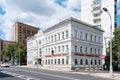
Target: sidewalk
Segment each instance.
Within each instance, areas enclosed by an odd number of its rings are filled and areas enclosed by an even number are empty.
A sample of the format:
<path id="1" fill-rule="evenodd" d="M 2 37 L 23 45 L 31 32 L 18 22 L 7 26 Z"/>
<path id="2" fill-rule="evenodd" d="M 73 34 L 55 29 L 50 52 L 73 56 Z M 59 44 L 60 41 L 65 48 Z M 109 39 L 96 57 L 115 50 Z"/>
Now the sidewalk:
<path id="1" fill-rule="evenodd" d="M 120 72 L 118 73 L 115 72 L 113 73 L 114 77 L 112 78 L 110 78 L 110 74 L 109 71 L 83 71 L 85 70 L 79 71 L 70 71 L 57 69 L 43 68 L 45 67 L 39 67 L 39 69 L 49 70 L 54 71 L 59 71 L 69 73 L 81 74 L 86 75 L 94 76 L 104 78 L 116 80 L 120 80 Z M 22 67 L 31 68 L 35 69 L 37 67 L 31 67 L 23 66 L 19 66 Z"/>
<path id="2" fill-rule="evenodd" d="M 93 73 L 90 75 L 98 77 L 102 77 L 115 80 L 120 80 L 120 73 L 114 73 L 113 76 L 115 77 L 111 78 L 110 77 L 110 73 L 100 73 L 96 72 L 98 73 Z"/>

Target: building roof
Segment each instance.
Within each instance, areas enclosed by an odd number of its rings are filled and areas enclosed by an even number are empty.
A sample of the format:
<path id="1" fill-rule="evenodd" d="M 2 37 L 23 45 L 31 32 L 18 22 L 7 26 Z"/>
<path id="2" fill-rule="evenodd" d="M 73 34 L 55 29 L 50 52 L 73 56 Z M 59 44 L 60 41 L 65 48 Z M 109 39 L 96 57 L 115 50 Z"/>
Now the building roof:
<path id="1" fill-rule="evenodd" d="M 78 22 L 79 23 L 87 26 L 93 28 L 104 32 L 104 31 L 96 26 L 89 24 L 85 22 L 79 20 L 72 17 L 68 18 L 56 24 L 51 27 L 46 29 L 44 32 L 48 32 L 59 27 L 59 26 L 63 24 L 71 21 Z"/>
<path id="2" fill-rule="evenodd" d="M 38 29 L 40 28 L 30 25 L 20 22 L 15 22 L 15 24 L 20 24 L 28 26 L 26 27 L 30 27 Z"/>

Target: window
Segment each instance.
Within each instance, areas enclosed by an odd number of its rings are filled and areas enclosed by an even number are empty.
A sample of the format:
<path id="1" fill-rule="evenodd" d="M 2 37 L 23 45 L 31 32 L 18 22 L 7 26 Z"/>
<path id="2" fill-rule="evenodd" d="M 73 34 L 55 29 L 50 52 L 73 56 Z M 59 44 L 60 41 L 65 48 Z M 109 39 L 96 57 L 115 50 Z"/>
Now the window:
<path id="1" fill-rule="evenodd" d="M 82 46 L 80 46 L 80 53 L 82 53 Z"/>
<path id="2" fill-rule="evenodd" d="M 75 65 L 79 64 L 78 63 L 76 58 L 75 61 Z"/>
<path id="3" fill-rule="evenodd" d="M 83 65 L 83 61 L 84 60 L 80 59 L 80 65 Z"/>
<path id="4" fill-rule="evenodd" d="M 46 63 L 47 65 L 47 61 L 46 59 Z"/>
<path id="5" fill-rule="evenodd" d="M 95 65 L 97 65 L 97 61 L 95 59 Z"/>
<path id="6" fill-rule="evenodd" d="M 48 61 L 48 64 L 50 64 L 50 58 Z"/>
<path id="7" fill-rule="evenodd" d="M 64 32 L 62 32 L 62 39 L 64 39 Z"/>
<path id="8" fill-rule="evenodd" d="M 91 65 L 93 65 L 93 60 L 91 60 Z"/>
<path id="9" fill-rule="evenodd" d="M 49 53 L 52 53 L 50 51 L 50 47 L 48 50 L 49 50 Z"/>
<path id="10" fill-rule="evenodd" d="M 51 40 L 53 43 L 53 36 L 51 36 Z"/>
<path id="11" fill-rule="evenodd" d="M 68 31 L 66 31 L 66 39 L 68 36 Z"/>
<path id="12" fill-rule="evenodd" d="M 92 54 L 92 48 L 90 48 L 90 54 Z"/>
<path id="13" fill-rule="evenodd" d="M 58 33 L 58 40 L 60 40 L 60 33 Z"/>
<path id="14" fill-rule="evenodd" d="M 94 49 L 94 53 L 96 54 L 96 49 Z"/>
<path id="15" fill-rule="evenodd" d="M 99 64 L 100 66 L 101 62 L 99 59 Z"/>
<path id="16" fill-rule="evenodd" d="M 86 65 L 88 65 L 88 60 L 86 59 L 85 63 L 86 61 Z"/>
<path id="17" fill-rule="evenodd" d="M 39 49 L 40 53 L 41 55 L 41 49 Z M 46 54 L 47 52 L 47 47 L 46 49 Z"/>
<path id="18" fill-rule="evenodd" d="M 64 46 L 62 46 L 62 52 L 64 52 Z"/>
<path id="19" fill-rule="evenodd" d="M 100 43 L 100 37 L 98 37 L 98 43 Z"/>
<path id="20" fill-rule="evenodd" d="M 85 47 L 85 53 L 87 53 L 87 47 Z"/>
<path id="21" fill-rule="evenodd" d="M 75 30 L 75 34 L 74 32 L 75 35 L 75 38 L 77 38 L 77 30 Z"/>
<path id="22" fill-rule="evenodd" d="M 56 46 L 55 48 L 55 52 L 57 52 Z"/>
<path id="23" fill-rule="evenodd" d="M 75 46 L 75 52 L 77 52 L 77 46 Z"/>
<path id="24" fill-rule="evenodd" d="M 55 42 L 57 39 L 56 38 L 56 34 L 55 37 Z"/>
<path id="25" fill-rule="evenodd" d="M 87 40 L 88 34 L 86 32 L 85 36 L 85 40 Z"/>
<path id="26" fill-rule="evenodd" d="M 64 64 L 64 59 L 62 59 L 62 64 Z"/>
<path id="27" fill-rule="evenodd" d="M 51 49 L 51 53 L 53 56 L 54 52 L 53 48 L 51 48 Z"/>
<path id="28" fill-rule="evenodd" d="M 98 49 L 98 55 L 100 55 L 100 49 Z"/>
<path id="29" fill-rule="evenodd" d="M 94 36 L 94 40 L 96 43 L 96 36 Z"/>
<path id="30" fill-rule="evenodd" d="M 55 60 L 55 65 L 56 63 L 56 58 Z"/>
<path id="31" fill-rule="evenodd" d="M 44 39 L 42 39 L 42 40 L 44 44 Z"/>
<path id="32" fill-rule="evenodd" d="M 83 33 L 81 31 L 80 33 L 80 39 L 82 39 L 82 37 Z"/>
<path id="33" fill-rule="evenodd" d="M 50 43 L 50 36 L 48 38 Z"/>
<path id="34" fill-rule="evenodd" d="M 66 52 L 70 51 L 69 50 L 68 45 L 66 45 Z"/>
<path id="35" fill-rule="evenodd" d="M 60 59 L 58 59 L 58 64 L 60 64 Z"/>
<path id="36" fill-rule="evenodd" d="M 47 44 L 47 37 L 45 39 Z"/>
<path id="37" fill-rule="evenodd" d="M 60 52 L 60 46 L 58 46 L 58 52 Z"/>
<path id="38" fill-rule="evenodd" d="M 92 41 L 92 35 L 90 35 L 90 41 Z"/>
<path id="39" fill-rule="evenodd" d="M 69 63 L 67 59 L 66 60 L 66 64 L 68 64 Z"/>

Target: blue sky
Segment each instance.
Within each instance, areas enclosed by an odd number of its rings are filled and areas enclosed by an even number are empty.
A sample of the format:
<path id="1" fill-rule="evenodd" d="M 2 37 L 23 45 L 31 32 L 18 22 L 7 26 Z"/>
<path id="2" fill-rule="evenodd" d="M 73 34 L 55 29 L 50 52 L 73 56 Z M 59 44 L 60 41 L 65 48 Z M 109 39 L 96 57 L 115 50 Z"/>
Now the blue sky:
<path id="1" fill-rule="evenodd" d="M 119 14 L 120 10 L 120 1 L 117 5 L 117 13 L 116 22 L 119 27 L 120 25 L 120 12 Z"/>
<path id="2" fill-rule="evenodd" d="M 0 6 L 0 14 L 3 15 L 6 13 L 4 9 Z"/>
<path id="3" fill-rule="evenodd" d="M 7 40 L 11 40 L 12 36 L 12 25 L 17 21 L 23 22 L 27 24 L 28 24 L 44 29 L 57 23 L 61 20 L 63 20 L 69 17 L 74 17 L 78 19 L 80 19 L 80 0 L 34 0 L 36 1 L 32 0 L 0 0 L 0 38 Z M 117 15 L 116 21 L 118 26 L 120 26 L 120 6 L 118 6 L 117 9 L 118 14 Z M 120 3 L 117 4 L 120 5 Z M 17 7 L 16 5 L 17 2 Z M 35 4 L 37 5 L 32 5 Z M 45 22 L 48 21 L 50 22 Z"/>

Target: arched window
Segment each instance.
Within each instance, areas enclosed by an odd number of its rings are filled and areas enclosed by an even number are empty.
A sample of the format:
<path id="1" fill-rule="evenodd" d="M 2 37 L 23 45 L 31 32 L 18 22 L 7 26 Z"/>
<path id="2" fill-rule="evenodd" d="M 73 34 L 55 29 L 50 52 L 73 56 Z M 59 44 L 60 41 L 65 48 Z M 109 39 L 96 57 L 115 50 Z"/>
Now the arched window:
<path id="1" fill-rule="evenodd" d="M 78 63 L 76 58 L 75 61 L 75 65 L 79 64 Z"/>
<path id="2" fill-rule="evenodd" d="M 86 65 L 88 65 L 88 60 L 86 59 L 85 63 L 86 61 Z"/>

